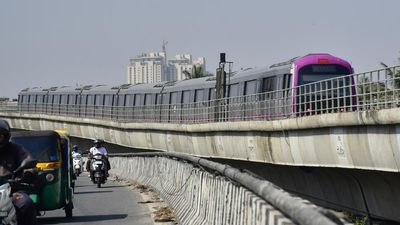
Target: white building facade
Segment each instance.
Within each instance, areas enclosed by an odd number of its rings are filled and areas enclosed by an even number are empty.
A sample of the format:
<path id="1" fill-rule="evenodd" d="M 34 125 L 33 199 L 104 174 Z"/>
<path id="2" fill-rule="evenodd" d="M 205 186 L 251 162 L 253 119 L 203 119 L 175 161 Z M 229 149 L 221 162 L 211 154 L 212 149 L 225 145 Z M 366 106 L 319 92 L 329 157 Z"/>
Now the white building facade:
<path id="1" fill-rule="evenodd" d="M 206 69 L 205 58 L 201 57 L 195 60 L 192 60 L 192 56 L 190 54 L 186 54 L 176 55 L 175 59 L 167 61 L 165 52 L 154 52 L 147 54 L 143 54 L 134 59 L 130 59 L 130 62 L 127 68 L 127 80 L 129 84 L 148 83 L 155 83 L 163 81 L 179 80 L 183 80 L 188 78 L 186 73 L 195 74 L 194 67 L 200 68 L 204 75 Z"/>
<path id="2" fill-rule="evenodd" d="M 164 52 L 153 52 L 148 54 L 143 54 L 134 59 L 130 59 L 130 62 L 127 69 L 128 69 L 127 80 L 129 84 L 148 83 L 155 83 L 160 82 L 165 79 L 167 69 L 166 62 L 166 56 Z"/>

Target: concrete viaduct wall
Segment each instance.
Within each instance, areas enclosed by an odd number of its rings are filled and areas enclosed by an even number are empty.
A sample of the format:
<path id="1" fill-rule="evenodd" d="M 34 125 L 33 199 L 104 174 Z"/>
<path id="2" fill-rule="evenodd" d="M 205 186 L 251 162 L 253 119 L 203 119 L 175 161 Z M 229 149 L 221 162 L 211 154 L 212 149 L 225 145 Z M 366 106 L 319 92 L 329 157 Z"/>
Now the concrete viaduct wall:
<path id="1" fill-rule="evenodd" d="M 59 129 L 66 129 L 74 136 L 84 138 L 103 138 L 108 142 L 139 149 L 148 149 L 191 154 L 191 155 L 244 160 L 285 165 L 334 167 L 363 169 L 396 172 L 400 172 L 400 119 L 399 115 L 400 109 L 387 109 L 378 111 L 339 113 L 272 121 L 232 122 L 188 125 L 180 124 L 135 123 L 122 123 L 113 121 L 83 118 L 53 116 L 34 114 L 10 113 L 0 112 L 0 116 L 9 120 L 14 128 L 34 130 Z"/>

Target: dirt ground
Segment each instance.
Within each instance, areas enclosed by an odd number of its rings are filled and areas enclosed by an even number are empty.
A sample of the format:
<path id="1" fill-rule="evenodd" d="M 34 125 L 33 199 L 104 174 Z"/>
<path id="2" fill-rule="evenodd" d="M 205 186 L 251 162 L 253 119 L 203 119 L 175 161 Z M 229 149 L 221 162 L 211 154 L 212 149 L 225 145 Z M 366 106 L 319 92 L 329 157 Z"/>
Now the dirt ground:
<path id="1" fill-rule="evenodd" d="M 132 189 L 140 194 L 143 200 L 138 204 L 146 204 L 150 211 L 155 225 L 174 225 L 179 224 L 176 217 L 174 209 L 170 208 L 166 202 L 162 199 L 158 193 L 150 187 L 145 186 L 138 183 L 134 181 L 130 181 L 122 179 L 115 175 L 110 177 L 110 179 L 122 183 L 124 183 L 131 187 Z"/>

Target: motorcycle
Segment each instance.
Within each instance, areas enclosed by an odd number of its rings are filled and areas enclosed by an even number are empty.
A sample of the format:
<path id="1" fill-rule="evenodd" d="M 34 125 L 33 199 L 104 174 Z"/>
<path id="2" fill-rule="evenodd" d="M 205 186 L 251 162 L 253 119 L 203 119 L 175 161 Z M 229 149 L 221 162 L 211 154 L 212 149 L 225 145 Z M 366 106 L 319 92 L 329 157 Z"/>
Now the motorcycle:
<path id="1" fill-rule="evenodd" d="M 36 189 L 33 185 L 28 183 L 24 183 L 24 181 L 20 179 L 15 179 L 15 174 L 25 169 L 34 167 L 37 161 L 30 161 L 28 162 L 23 162 L 24 165 L 20 167 L 15 171 L 14 171 L 11 179 L 0 178 L 0 225 L 17 225 L 17 217 L 16 210 L 13 204 L 12 200 L 14 191 L 22 190 L 30 192 L 29 197 L 33 200 L 34 204 L 37 197 Z"/>
<path id="2" fill-rule="evenodd" d="M 74 153 L 72 157 L 73 157 L 73 166 L 75 175 L 78 176 L 83 172 L 83 167 L 84 161 L 83 163 L 82 155 L 79 153 Z"/>
<path id="3" fill-rule="evenodd" d="M 107 178 L 106 171 L 107 171 L 107 167 L 106 162 L 103 155 L 99 154 L 96 154 L 96 156 L 95 154 L 91 160 L 91 163 L 90 168 L 91 166 L 91 171 L 90 175 L 91 179 L 94 184 L 97 184 L 97 188 L 101 188 L 101 184 L 103 184 L 106 182 Z"/>
<path id="4" fill-rule="evenodd" d="M 11 186 L 9 182 L 5 181 L 1 181 L 0 192 L 0 197 L 1 195 L 0 202 L 0 224 L 3 225 L 15 225 L 17 224 L 16 211 L 12 202 Z"/>

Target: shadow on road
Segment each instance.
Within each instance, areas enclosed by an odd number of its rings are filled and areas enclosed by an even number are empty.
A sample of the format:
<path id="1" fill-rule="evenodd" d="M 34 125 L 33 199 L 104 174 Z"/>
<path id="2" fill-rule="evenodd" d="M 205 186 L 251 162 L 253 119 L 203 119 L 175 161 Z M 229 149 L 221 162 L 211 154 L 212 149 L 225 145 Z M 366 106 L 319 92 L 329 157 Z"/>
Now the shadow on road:
<path id="1" fill-rule="evenodd" d="M 118 188 L 127 187 L 130 185 L 105 185 L 107 186 L 102 186 L 101 189 L 112 188 Z"/>
<path id="2" fill-rule="evenodd" d="M 114 192 L 110 190 L 105 190 L 103 191 L 80 191 L 74 192 L 75 195 L 80 194 L 92 194 L 101 193 L 105 193 Z"/>
<path id="3" fill-rule="evenodd" d="M 101 221 L 114 220 L 123 219 L 127 217 L 129 215 L 125 214 L 112 214 L 110 215 L 94 215 L 78 216 L 74 216 L 71 218 L 62 217 L 58 217 L 38 218 L 38 224 L 53 224 L 64 223 L 83 222 L 90 222 Z"/>

